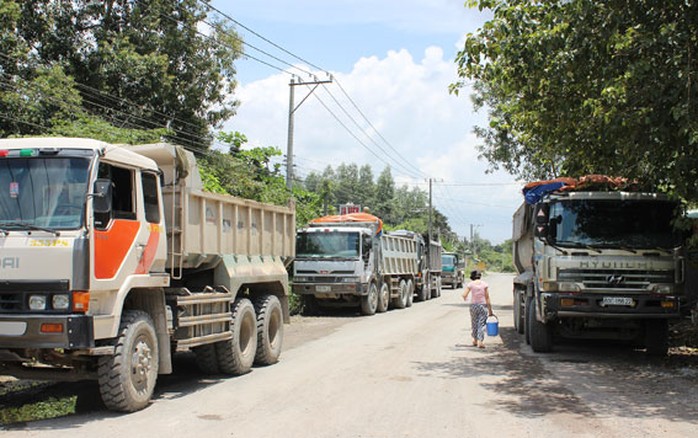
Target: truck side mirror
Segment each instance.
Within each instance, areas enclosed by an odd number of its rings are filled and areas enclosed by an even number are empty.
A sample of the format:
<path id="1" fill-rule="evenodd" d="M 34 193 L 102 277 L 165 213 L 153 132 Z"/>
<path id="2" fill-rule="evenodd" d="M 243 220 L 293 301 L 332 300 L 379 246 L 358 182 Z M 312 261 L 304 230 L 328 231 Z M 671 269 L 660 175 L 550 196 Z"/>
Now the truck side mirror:
<path id="1" fill-rule="evenodd" d="M 93 209 L 95 213 L 110 213 L 112 209 L 112 181 L 108 179 L 97 179 L 94 184 L 93 193 Z"/>
<path id="2" fill-rule="evenodd" d="M 366 236 L 362 236 L 362 253 L 361 255 L 364 262 L 365 263 L 367 263 L 369 259 L 371 248 L 372 243 L 372 239 L 371 238 Z"/>

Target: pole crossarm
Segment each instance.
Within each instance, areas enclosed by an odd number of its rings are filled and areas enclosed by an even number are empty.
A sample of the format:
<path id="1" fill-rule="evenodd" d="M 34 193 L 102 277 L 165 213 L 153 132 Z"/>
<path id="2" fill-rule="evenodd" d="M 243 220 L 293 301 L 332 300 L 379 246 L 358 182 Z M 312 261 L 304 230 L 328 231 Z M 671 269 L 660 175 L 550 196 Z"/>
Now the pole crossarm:
<path id="1" fill-rule="evenodd" d="M 293 148 L 294 126 L 294 116 L 295 112 L 307 99 L 315 90 L 319 85 L 324 84 L 332 83 L 333 79 L 325 80 L 303 81 L 300 79 L 292 78 L 289 84 L 290 88 L 289 101 L 288 128 L 287 143 L 286 166 L 287 167 L 286 182 L 287 187 L 291 190 L 293 182 Z M 294 87 L 299 85 L 315 85 L 301 101 L 296 106 L 294 102 Z"/>

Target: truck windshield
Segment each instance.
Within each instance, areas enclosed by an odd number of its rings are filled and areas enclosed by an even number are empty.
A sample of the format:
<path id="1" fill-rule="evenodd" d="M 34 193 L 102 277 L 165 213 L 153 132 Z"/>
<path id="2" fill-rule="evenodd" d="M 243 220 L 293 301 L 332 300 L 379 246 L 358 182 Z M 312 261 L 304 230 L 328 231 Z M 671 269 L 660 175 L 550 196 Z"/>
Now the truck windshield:
<path id="1" fill-rule="evenodd" d="M 296 248 L 296 257 L 323 258 L 347 258 L 358 259 L 360 252 L 360 234 L 357 232 L 313 232 L 311 233 L 300 233 L 297 235 Z"/>
<path id="2" fill-rule="evenodd" d="M 71 157 L 35 157 L 0 157 L 0 229 L 7 231 L 45 229 L 49 230 L 66 229 L 77 229 L 83 224 L 84 208 L 87 190 L 89 160 L 85 158 Z"/>
<path id="3" fill-rule="evenodd" d="M 442 265 L 445 267 L 451 267 L 455 265 L 456 264 L 455 257 L 452 255 L 442 255 Z"/>
<path id="4" fill-rule="evenodd" d="M 677 205 L 669 201 L 627 200 L 575 200 L 551 203 L 549 216 L 557 245 L 565 247 L 619 248 L 636 249 L 658 248 L 669 249 L 680 245 L 680 236 L 674 229 L 672 222 Z"/>

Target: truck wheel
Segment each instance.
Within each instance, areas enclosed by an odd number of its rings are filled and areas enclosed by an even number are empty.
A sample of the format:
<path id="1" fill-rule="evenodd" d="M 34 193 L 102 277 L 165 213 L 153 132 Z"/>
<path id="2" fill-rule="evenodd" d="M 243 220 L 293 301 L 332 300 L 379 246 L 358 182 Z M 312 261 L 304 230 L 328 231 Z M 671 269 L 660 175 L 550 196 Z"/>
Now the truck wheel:
<path id="1" fill-rule="evenodd" d="M 546 324 L 539 322 L 536 318 L 536 311 L 537 303 L 535 299 L 530 299 L 531 304 L 528 310 L 528 324 L 527 329 L 531 347 L 534 352 L 543 353 L 552 351 L 553 343 L 552 328 L 550 324 Z"/>
<path id="2" fill-rule="evenodd" d="M 255 300 L 254 305 L 257 316 L 257 348 L 254 363 L 258 365 L 270 365 L 277 362 L 281 354 L 284 328 L 282 307 L 278 298 L 273 295 L 265 295 Z"/>
<path id="3" fill-rule="evenodd" d="M 369 316 L 374 315 L 377 309 L 378 299 L 378 290 L 376 284 L 372 282 L 369 286 L 368 293 L 366 296 L 362 296 L 361 301 L 361 310 L 363 314 Z"/>
<path id="4" fill-rule="evenodd" d="M 435 284 L 435 288 L 432 294 L 432 298 L 437 298 L 441 296 L 442 282 L 440 277 L 436 279 Z"/>
<path id="5" fill-rule="evenodd" d="M 219 368 L 222 373 L 234 375 L 240 375 L 249 372 L 254 361 L 257 349 L 257 322 L 254 307 L 248 298 L 236 299 L 233 304 L 232 315 L 232 339 L 215 343 L 216 352 L 218 359 Z"/>
<path id="6" fill-rule="evenodd" d="M 152 319 L 146 312 L 137 310 L 127 310 L 123 312 L 113 356 L 101 356 L 98 361 L 98 382 L 101 396 L 107 408 L 117 411 L 126 412 L 132 412 L 142 409 L 147 406 L 152 396 L 158 374 L 159 364 L 159 354 L 156 334 Z"/>
<path id="7" fill-rule="evenodd" d="M 669 346 L 669 332 L 667 320 L 648 320 L 645 325 L 645 345 L 647 354 L 653 356 L 664 356 L 667 354 Z"/>
<path id="8" fill-rule="evenodd" d="M 430 284 L 427 279 L 422 285 L 420 289 L 419 297 L 420 301 L 427 301 L 430 297 L 431 292 L 430 291 Z"/>
<path id="9" fill-rule="evenodd" d="M 195 361 L 199 370 L 206 374 L 218 374 L 220 371 L 215 346 L 211 344 L 191 348 L 195 356 Z"/>
<path id="10" fill-rule="evenodd" d="M 525 299 L 525 306 L 523 310 L 524 312 L 524 336 L 526 344 L 530 345 L 530 341 L 529 318 L 530 320 L 529 314 L 529 310 L 532 305 L 532 298 L 527 296 Z"/>
<path id="11" fill-rule="evenodd" d="M 393 306 L 399 309 L 404 309 L 406 306 L 407 296 L 407 292 L 406 283 L 404 280 L 400 280 L 398 287 L 399 294 L 398 297 L 393 300 Z"/>
<path id="12" fill-rule="evenodd" d="M 408 280 L 407 283 L 407 301 L 406 305 L 407 307 L 411 307 L 413 303 L 414 293 L 414 284 L 412 280 Z"/>
<path id="13" fill-rule="evenodd" d="M 390 289 L 388 283 L 383 283 L 383 285 L 381 286 L 377 304 L 377 312 L 383 313 L 387 311 L 389 307 L 390 297 Z"/>
<path id="14" fill-rule="evenodd" d="M 514 323 L 516 332 L 520 334 L 524 334 L 525 329 L 524 328 L 525 322 L 524 313 L 522 310 L 522 295 L 520 291 L 514 289 L 513 298 L 513 309 Z"/>

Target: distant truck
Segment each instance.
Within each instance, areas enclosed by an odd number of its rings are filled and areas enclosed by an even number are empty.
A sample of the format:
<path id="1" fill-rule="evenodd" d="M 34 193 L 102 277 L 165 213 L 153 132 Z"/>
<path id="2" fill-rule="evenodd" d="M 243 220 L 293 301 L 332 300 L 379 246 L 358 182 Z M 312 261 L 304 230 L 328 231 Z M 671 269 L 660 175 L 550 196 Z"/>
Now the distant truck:
<path id="1" fill-rule="evenodd" d="M 415 284 L 414 295 L 413 299 L 417 301 L 425 301 L 433 298 L 440 297 L 442 285 L 442 246 L 440 242 L 432 240 L 428 246 L 424 237 L 418 233 L 406 230 L 399 230 L 391 232 L 391 234 L 417 240 L 418 268 L 418 272 Z"/>
<path id="2" fill-rule="evenodd" d="M 289 322 L 287 267 L 294 253 L 295 215 L 293 208 L 263 204 L 254 201 L 204 192 L 195 158 L 191 152 L 169 144 L 130 146 L 109 144 L 94 140 L 67 138 L 0 139 L 0 275 L 0 373 L 30 379 L 69 380 L 96 379 L 105 406 L 116 411 L 136 411 L 150 402 L 158 375 L 172 373 L 172 357 L 176 351 L 193 351 L 201 369 L 210 373 L 239 374 L 247 372 L 254 363 L 265 365 L 277 362 L 281 352 L 284 322 Z"/>
<path id="3" fill-rule="evenodd" d="M 442 272 L 441 277 L 443 286 L 448 285 L 453 289 L 462 287 L 464 282 L 464 261 L 458 253 L 452 252 L 444 252 L 442 255 Z"/>
<path id="4" fill-rule="evenodd" d="M 537 353 L 552 350 L 555 337 L 626 340 L 645 347 L 650 355 L 665 355 L 668 348 L 668 320 L 680 317 L 680 303 L 683 291 L 683 260 L 681 254 L 681 237 L 674 231 L 672 220 L 679 206 L 662 194 L 624 191 L 624 180 L 592 175 L 579 180 L 563 179 L 530 184 L 525 188 L 526 200 L 513 216 L 513 256 L 518 275 L 514 278 L 513 301 L 515 327 Z"/>
<path id="5" fill-rule="evenodd" d="M 402 308 L 411 306 L 418 273 L 418 241 L 413 238 L 385 233 L 382 229 L 382 222 L 378 217 L 365 213 L 354 213 L 343 215 L 325 216 L 311 221 L 308 227 L 297 231 L 296 256 L 293 266 L 293 291 L 303 297 L 304 308 L 307 313 L 316 313 L 323 307 L 337 307 L 358 306 L 364 315 L 372 315 L 377 312 L 385 312 L 389 307 Z"/>

